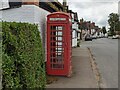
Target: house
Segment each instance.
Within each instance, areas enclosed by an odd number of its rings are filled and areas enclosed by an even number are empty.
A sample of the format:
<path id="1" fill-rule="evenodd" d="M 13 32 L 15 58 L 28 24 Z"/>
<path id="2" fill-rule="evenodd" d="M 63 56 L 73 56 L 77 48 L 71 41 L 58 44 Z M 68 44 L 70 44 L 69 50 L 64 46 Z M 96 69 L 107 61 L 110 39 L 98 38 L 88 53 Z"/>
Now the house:
<path id="1" fill-rule="evenodd" d="M 10 0 L 6 0 L 6 2 L 0 2 L 1 3 L 3 4 L 3 7 L 0 7 L 1 10 L 0 13 L 2 13 L 1 18 L 2 21 L 15 22 L 24 22 L 33 24 L 37 24 L 38 25 L 38 29 L 39 29 L 42 41 L 42 43 L 45 51 L 46 49 L 45 50 L 46 46 L 45 48 L 46 44 L 45 46 L 46 37 L 45 39 L 46 33 L 46 19 L 47 15 L 53 12 L 59 11 L 63 11 L 65 10 L 61 3 L 57 2 L 39 2 L 39 0 L 29 0 L 29 3 L 28 0 L 19 0 L 19 2 L 9 2 L 12 0 L 8 1 Z M 52 0 L 54 1 L 56 0 Z"/>
<path id="2" fill-rule="evenodd" d="M 52 13 L 52 12 L 64 12 L 65 11 L 65 7 L 61 3 L 55 0 L 50 0 L 50 2 L 48 2 L 44 0 L 44 1 L 41 0 L 39 3 L 39 7 L 44 9 L 43 9 Z M 49 1 L 49 0 L 48 1 Z"/>
<path id="3" fill-rule="evenodd" d="M 96 32 L 94 26 L 95 28 L 95 23 L 93 21 L 91 24 L 91 35 L 94 35 L 95 33 Z"/>
<path id="4" fill-rule="evenodd" d="M 45 45 L 45 33 L 46 27 L 45 29 L 46 25 L 46 16 L 51 13 L 39 7 L 36 3 L 30 4 L 20 4 L 19 2 L 19 4 L 16 2 L 11 2 L 15 4 L 13 4 L 10 6 L 11 3 L 9 3 L 9 8 L 5 9 L 1 11 L 0 12 L 2 12 L 2 19 L 3 21 L 14 22 L 14 21 L 17 22 L 23 22 L 30 23 L 35 24 L 33 23 L 38 24 L 39 29 L 43 45 L 44 47 Z"/>
<path id="5" fill-rule="evenodd" d="M 119 22 L 120 20 L 120 0 L 118 3 L 118 8 L 119 18 Z"/>
<path id="6" fill-rule="evenodd" d="M 90 21 L 85 21 L 82 19 L 80 19 L 79 26 L 80 24 L 81 34 L 81 39 L 84 40 L 86 35 L 86 34 L 90 34 L 91 32 L 91 28 L 90 30 L 91 26 Z"/>
<path id="7" fill-rule="evenodd" d="M 73 12 L 71 13 L 72 17 L 72 47 L 77 47 L 77 40 L 79 39 L 80 35 L 79 33 L 78 35 L 79 31 L 79 22 L 77 12 Z M 78 36 L 79 36 L 79 37 L 78 38 Z"/>

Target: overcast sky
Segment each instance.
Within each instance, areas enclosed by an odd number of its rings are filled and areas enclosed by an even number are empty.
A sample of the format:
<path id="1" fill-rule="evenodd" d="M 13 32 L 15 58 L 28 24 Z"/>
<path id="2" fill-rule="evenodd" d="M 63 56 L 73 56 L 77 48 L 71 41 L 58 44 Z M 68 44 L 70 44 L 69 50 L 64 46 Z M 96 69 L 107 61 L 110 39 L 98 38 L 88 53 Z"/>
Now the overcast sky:
<path id="1" fill-rule="evenodd" d="M 113 12 L 114 13 L 118 13 L 118 1 L 120 1 L 120 0 L 67 0 L 69 6 L 69 10 L 70 9 L 73 11 L 78 13 L 78 15 L 79 19 L 84 18 L 84 20 L 89 21 L 95 22 L 96 24 L 97 25 L 101 27 L 103 26 L 107 26 L 108 29 L 108 22 L 107 24 L 108 16 L 109 14 Z M 58 0 L 62 3 L 63 0 Z"/>

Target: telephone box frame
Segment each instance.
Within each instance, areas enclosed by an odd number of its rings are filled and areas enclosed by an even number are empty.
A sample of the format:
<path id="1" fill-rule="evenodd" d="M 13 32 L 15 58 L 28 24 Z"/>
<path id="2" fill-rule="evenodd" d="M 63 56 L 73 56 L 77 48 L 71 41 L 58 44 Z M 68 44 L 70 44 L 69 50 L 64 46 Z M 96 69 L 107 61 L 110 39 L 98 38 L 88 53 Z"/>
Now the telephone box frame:
<path id="1" fill-rule="evenodd" d="M 71 46 L 72 34 L 72 29 L 71 31 L 72 27 L 71 16 L 69 14 L 61 12 L 54 12 L 56 13 L 49 14 L 47 17 L 47 33 L 46 37 L 47 41 L 47 59 L 46 66 L 47 74 L 50 75 L 57 75 L 70 76 L 72 72 L 71 58 L 72 52 L 71 53 L 72 44 Z"/>

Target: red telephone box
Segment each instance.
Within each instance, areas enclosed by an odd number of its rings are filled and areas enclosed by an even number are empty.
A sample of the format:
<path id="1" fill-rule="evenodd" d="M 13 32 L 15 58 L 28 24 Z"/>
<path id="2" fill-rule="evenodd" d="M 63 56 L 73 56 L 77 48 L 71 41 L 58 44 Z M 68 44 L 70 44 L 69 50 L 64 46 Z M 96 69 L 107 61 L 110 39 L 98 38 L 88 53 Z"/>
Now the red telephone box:
<path id="1" fill-rule="evenodd" d="M 57 75 L 70 76 L 72 72 L 71 59 L 71 34 L 72 28 L 71 28 L 72 26 L 70 14 L 69 16 L 67 13 L 59 12 L 54 12 L 56 13 L 49 14 L 47 17 L 47 36 L 46 34 L 47 38 L 47 64 L 46 62 L 47 74 L 50 75 Z"/>

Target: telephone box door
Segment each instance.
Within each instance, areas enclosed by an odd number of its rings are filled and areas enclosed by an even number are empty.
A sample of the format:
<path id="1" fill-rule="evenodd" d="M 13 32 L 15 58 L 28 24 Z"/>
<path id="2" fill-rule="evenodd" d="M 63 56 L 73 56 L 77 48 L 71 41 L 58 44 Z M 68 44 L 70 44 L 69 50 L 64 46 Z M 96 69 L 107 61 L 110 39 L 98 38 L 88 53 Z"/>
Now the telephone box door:
<path id="1" fill-rule="evenodd" d="M 67 44 L 66 37 L 65 26 L 66 26 L 65 24 L 61 25 L 49 24 L 48 29 L 50 30 L 49 33 L 50 31 L 48 38 L 47 37 L 48 41 L 48 48 L 50 52 L 47 53 L 49 54 L 48 57 L 49 55 L 48 60 L 49 58 L 48 63 L 50 64 L 47 64 L 49 68 L 48 67 L 48 72 L 49 74 L 60 75 L 65 74 L 67 70 L 67 62 L 65 58 L 66 58 L 66 53 L 65 53 L 67 48 L 66 47 L 65 45 Z"/>

